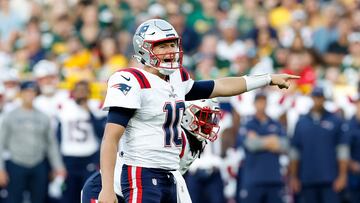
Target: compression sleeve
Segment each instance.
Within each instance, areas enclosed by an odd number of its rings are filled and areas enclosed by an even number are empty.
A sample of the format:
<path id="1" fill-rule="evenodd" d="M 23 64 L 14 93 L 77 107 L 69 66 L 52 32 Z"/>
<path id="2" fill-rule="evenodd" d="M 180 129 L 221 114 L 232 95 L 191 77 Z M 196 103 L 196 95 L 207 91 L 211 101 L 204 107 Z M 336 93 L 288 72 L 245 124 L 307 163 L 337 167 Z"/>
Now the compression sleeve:
<path id="1" fill-rule="evenodd" d="M 107 119 L 107 123 L 113 123 L 121 125 L 124 127 L 126 127 L 129 121 L 132 117 L 134 114 L 136 109 L 132 109 L 119 107 L 110 107 Z"/>
<path id="2" fill-rule="evenodd" d="M 185 99 L 187 101 L 202 99 L 208 99 L 213 91 L 215 83 L 213 80 L 205 80 L 203 81 L 195 81 L 190 91 L 186 94 Z"/>

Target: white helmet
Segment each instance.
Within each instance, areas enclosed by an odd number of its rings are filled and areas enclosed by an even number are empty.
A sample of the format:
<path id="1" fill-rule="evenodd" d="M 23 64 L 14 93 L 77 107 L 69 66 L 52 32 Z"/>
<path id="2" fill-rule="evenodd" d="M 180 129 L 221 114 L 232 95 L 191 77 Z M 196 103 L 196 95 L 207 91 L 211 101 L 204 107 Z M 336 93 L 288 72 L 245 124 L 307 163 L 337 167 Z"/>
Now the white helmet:
<path id="1" fill-rule="evenodd" d="M 57 64 L 51 61 L 47 60 L 42 60 L 40 61 L 34 65 L 33 71 L 34 75 L 36 78 L 40 78 L 51 75 L 57 75 L 58 73 L 58 68 Z"/>
<path id="2" fill-rule="evenodd" d="M 169 75 L 182 66 L 182 57 L 183 53 L 182 51 L 181 40 L 176 31 L 172 25 L 166 21 L 161 19 L 150 19 L 141 24 L 137 29 L 134 35 L 133 40 L 133 44 L 135 53 L 134 57 L 141 63 L 145 65 L 153 67 L 159 70 L 160 73 L 164 75 Z M 172 52 L 164 54 L 154 54 L 153 51 L 154 44 L 166 41 L 170 41 L 175 40 L 178 46 L 178 50 L 176 52 Z M 162 58 L 165 56 L 169 56 L 169 59 L 165 59 L 165 63 Z"/>
<path id="3" fill-rule="evenodd" d="M 201 141 L 207 139 L 213 142 L 217 139 L 219 130 L 220 128 L 218 124 L 220 120 L 221 114 L 218 101 L 215 99 L 201 99 L 203 100 L 198 100 L 190 102 L 187 102 L 188 105 L 184 112 L 181 124 L 183 128 L 184 128 L 194 135 L 197 139 Z"/>

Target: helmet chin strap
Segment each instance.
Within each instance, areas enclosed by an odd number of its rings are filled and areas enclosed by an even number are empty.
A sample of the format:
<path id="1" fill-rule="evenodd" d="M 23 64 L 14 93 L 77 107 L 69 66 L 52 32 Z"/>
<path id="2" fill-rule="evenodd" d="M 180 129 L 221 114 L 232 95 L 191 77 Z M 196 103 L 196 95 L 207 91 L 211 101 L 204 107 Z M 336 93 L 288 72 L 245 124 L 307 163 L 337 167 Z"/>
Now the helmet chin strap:
<path id="1" fill-rule="evenodd" d="M 162 62 L 164 63 L 160 63 L 161 69 L 160 67 L 156 67 L 157 71 L 158 69 L 160 73 L 164 75 L 170 75 L 175 72 L 178 68 L 164 68 L 167 67 L 171 67 L 171 63 L 166 63 Z M 176 62 L 175 64 L 179 66 L 180 65 Z"/>
<path id="2" fill-rule="evenodd" d="M 176 69 L 172 69 L 160 68 L 155 68 L 158 69 L 161 74 L 166 75 L 170 75 L 176 71 Z"/>
<path id="3" fill-rule="evenodd" d="M 133 56 L 138 62 L 143 64 L 154 68 L 158 70 L 161 74 L 166 75 L 170 75 L 176 71 L 178 69 L 172 69 L 162 68 L 156 67 L 141 60 L 142 58 L 136 55 Z M 166 64 L 166 66 L 171 66 L 167 64 L 169 63 L 162 63 L 159 65 L 163 65 Z"/>

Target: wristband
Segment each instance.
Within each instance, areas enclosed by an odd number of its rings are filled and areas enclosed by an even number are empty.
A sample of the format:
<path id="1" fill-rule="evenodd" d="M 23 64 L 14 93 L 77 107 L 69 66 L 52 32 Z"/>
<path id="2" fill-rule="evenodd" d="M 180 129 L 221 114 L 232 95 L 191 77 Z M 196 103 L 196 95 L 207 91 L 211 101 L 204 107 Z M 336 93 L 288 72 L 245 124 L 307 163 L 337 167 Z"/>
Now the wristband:
<path id="1" fill-rule="evenodd" d="M 262 87 L 269 85 L 271 82 L 271 78 L 270 74 L 265 74 L 261 75 L 245 76 L 242 77 L 245 79 L 246 83 L 246 90 L 249 91 Z"/>

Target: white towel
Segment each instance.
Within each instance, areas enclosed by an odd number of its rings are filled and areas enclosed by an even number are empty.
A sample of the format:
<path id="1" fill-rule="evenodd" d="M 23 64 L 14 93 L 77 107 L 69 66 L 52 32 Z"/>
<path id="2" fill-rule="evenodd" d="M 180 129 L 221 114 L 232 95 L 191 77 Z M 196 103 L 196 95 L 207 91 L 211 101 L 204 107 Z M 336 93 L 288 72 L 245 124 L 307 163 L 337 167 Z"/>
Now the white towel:
<path id="1" fill-rule="evenodd" d="M 187 188 L 186 183 L 183 177 L 179 171 L 171 171 L 174 177 L 176 182 L 177 194 L 177 203 L 192 203 L 189 193 Z"/>

